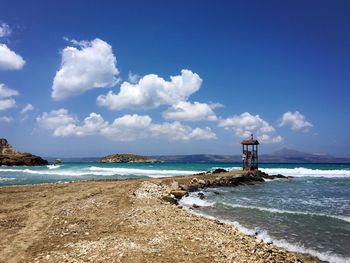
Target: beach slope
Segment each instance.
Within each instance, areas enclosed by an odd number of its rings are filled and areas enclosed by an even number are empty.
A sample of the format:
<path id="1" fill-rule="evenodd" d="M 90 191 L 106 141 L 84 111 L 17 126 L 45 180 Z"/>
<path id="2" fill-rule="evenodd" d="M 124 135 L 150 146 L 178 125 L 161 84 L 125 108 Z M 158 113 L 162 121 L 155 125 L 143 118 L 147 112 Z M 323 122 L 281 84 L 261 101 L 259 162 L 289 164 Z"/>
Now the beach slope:
<path id="1" fill-rule="evenodd" d="M 288 252 L 265 243 L 251 236 L 244 235 L 233 226 L 194 215 L 162 198 L 169 192 L 170 185 L 178 184 L 187 185 L 195 177 L 207 180 L 216 180 L 218 175 L 208 175 L 150 179 L 131 179 L 119 181 L 90 181 L 70 183 L 62 183 L 30 186 L 0 187 L 0 262 L 142 262 L 319 262 L 310 256 Z M 220 174 L 221 179 L 225 177 L 242 177 L 239 172 Z"/>

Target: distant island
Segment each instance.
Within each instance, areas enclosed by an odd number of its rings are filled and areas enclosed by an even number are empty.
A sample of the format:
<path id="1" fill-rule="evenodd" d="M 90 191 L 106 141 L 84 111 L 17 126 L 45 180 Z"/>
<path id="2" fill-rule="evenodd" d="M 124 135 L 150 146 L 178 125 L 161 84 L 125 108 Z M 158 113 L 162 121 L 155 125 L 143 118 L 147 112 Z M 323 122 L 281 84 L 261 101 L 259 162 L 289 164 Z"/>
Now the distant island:
<path id="1" fill-rule="evenodd" d="M 48 161 L 41 158 L 41 157 L 31 154 L 32 153 L 20 152 L 16 151 L 8 142 L 5 138 L 0 138 L 0 166 L 3 165 L 11 166 L 15 165 L 22 166 L 22 165 L 29 166 L 35 166 L 48 165 Z"/>
<path id="2" fill-rule="evenodd" d="M 142 156 L 130 154 L 116 154 L 112 155 L 109 155 L 101 159 L 101 157 L 48 157 L 44 158 L 54 163 L 57 158 L 61 159 L 65 162 L 98 162 L 106 158 L 117 156 L 117 162 L 133 162 L 133 158 L 140 160 L 135 162 L 150 162 L 144 160 L 146 159 L 155 160 L 155 162 L 184 163 L 238 163 L 242 162 L 242 157 L 240 154 L 232 155 L 199 154 L 179 155 L 162 155 Z M 311 163 L 350 163 L 350 158 L 340 158 L 327 154 L 302 152 L 293 149 L 283 148 L 272 153 L 259 155 L 259 163 L 292 163 L 296 164 Z M 128 156 L 132 156 L 131 159 L 123 158 L 124 161 L 119 161 L 119 156 Z"/>
<path id="3" fill-rule="evenodd" d="M 131 154 L 113 154 L 103 157 L 102 159 L 98 160 L 98 162 L 105 163 L 156 163 L 160 162 L 160 161 L 154 158 L 139 155 Z"/>

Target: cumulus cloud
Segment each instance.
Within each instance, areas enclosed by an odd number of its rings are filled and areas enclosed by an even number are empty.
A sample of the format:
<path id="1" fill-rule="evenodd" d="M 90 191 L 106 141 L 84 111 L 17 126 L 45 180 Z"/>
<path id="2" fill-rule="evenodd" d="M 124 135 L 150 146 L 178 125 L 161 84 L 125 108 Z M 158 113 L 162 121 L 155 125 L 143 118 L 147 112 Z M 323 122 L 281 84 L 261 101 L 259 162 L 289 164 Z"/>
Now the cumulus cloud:
<path id="1" fill-rule="evenodd" d="M 259 135 L 257 138 L 260 143 L 279 143 L 283 141 L 284 140 L 283 137 L 279 136 L 273 136 L 266 134 L 261 134 L 263 135 Z"/>
<path id="2" fill-rule="evenodd" d="M 131 115 L 128 114 L 114 120 L 113 123 L 101 131 L 102 135 L 103 135 L 113 140 L 120 141 L 132 141 L 138 139 L 149 137 L 150 133 L 149 130 L 151 126 L 152 120 L 148 115 L 139 115 L 135 114 Z"/>
<path id="3" fill-rule="evenodd" d="M 282 117 L 279 124 L 280 127 L 285 126 L 290 126 L 292 130 L 297 131 L 307 131 L 314 126 L 312 124 L 306 120 L 304 115 L 303 115 L 297 111 L 296 111 L 293 113 L 289 111 L 287 112 L 285 112 Z"/>
<path id="4" fill-rule="evenodd" d="M 194 121 L 207 120 L 214 121 L 218 119 L 213 111 L 214 108 L 219 106 L 215 104 L 211 105 L 204 103 L 195 102 L 193 103 L 185 101 L 183 101 L 174 105 L 164 112 L 163 113 L 163 118 L 170 120 L 187 121 Z"/>
<path id="5" fill-rule="evenodd" d="M 1 116 L 0 118 L 0 122 L 7 123 L 11 123 L 15 120 L 11 117 L 7 116 Z"/>
<path id="6" fill-rule="evenodd" d="M 100 106 L 105 106 L 112 110 L 117 110 L 129 108 L 134 109 L 147 109 L 156 108 L 162 105 L 174 105 L 182 101 L 186 101 L 190 95 L 199 90 L 201 85 L 202 81 L 198 74 L 192 72 L 191 70 L 183 69 L 180 75 L 170 77 L 170 81 L 167 81 L 155 74 L 144 75 L 137 83 L 123 82 L 120 87 L 120 91 L 117 95 L 111 91 L 104 95 L 100 95 L 97 99 L 97 104 Z"/>
<path id="7" fill-rule="evenodd" d="M 2 111 L 12 108 L 16 107 L 16 101 L 14 99 L 10 98 L 11 99 L 6 99 L 0 100 L 0 111 Z"/>
<path id="8" fill-rule="evenodd" d="M 61 108 L 61 109 L 50 111 L 52 112 L 44 112 L 40 117 L 39 115 L 36 119 L 38 124 L 42 127 L 48 129 L 56 130 L 57 128 L 72 124 L 75 124 L 77 121 L 76 117 L 72 116 L 74 115 L 69 114 L 68 110 Z"/>
<path id="9" fill-rule="evenodd" d="M 264 143 L 277 143 L 282 141 L 284 139 L 280 136 L 276 136 L 274 137 L 268 134 L 275 132 L 275 128 L 271 126 L 268 122 L 264 120 L 258 115 L 252 115 L 246 111 L 240 115 L 236 115 L 232 117 L 225 119 L 219 120 L 218 126 L 229 130 L 232 129 L 236 136 L 243 138 L 247 138 L 253 133 L 257 134 L 259 139 Z"/>
<path id="10" fill-rule="evenodd" d="M 5 84 L 1 83 L 0 84 L 0 98 L 3 98 L 15 96 L 19 95 L 19 92 L 16 90 L 8 88 Z"/>
<path id="11" fill-rule="evenodd" d="M 251 115 L 250 113 L 246 112 L 240 115 L 236 115 L 232 117 L 225 119 L 221 119 L 219 122 L 219 127 L 228 128 L 232 128 L 237 136 L 242 137 L 249 137 L 252 132 L 257 131 L 255 132 L 267 133 L 275 131 L 275 130 L 268 122 L 264 120 L 258 115 Z"/>
<path id="12" fill-rule="evenodd" d="M 25 64 L 25 60 L 19 55 L 17 54 L 13 51 L 8 48 L 6 44 L 1 44 L 0 42 L 0 70 L 17 70 L 21 69 L 24 65 Z"/>
<path id="13" fill-rule="evenodd" d="M 26 105 L 22 108 L 22 109 L 20 113 L 22 114 L 22 115 L 27 113 L 33 110 L 34 110 L 34 108 L 32 104 L 28 104 Z"/>
<path id="14" fill-rule="evenodd" d="M 185 141 L 193 139 L 196 140 L 206 140 L 215 139 L 216 137 L 215 133 L 209 128 L 192 128 L 188 126 L 185 126 L 178 122 L 170 123 L 156 124 L 152 123 L 152 119 L 147 115 L 128 114 L 115 119 L 112 123 L 105 121 L 101 115 L 92 112 L 88 117 L 84 119 L 82 123 L 79 123 L 76 118 L 65 109 L 59 109 L 48 113 L 44 112 L 41 116 L 37 117 L 38 124 L 43 128 L 53 130 L 53 136 L 78 136 L 101 135 L 113 140 L 120 141 L 132 141 L 137 139 L 153 137 L 165 137 L 171 140 L 180 140 Z"/>
<path id="15" fill-rule="evenodd" d="M 2 37 L 6 37 L 10 35 L 11 33 L 11 29 L 8 24 L 7 24 L 3 22 L 1 23 L 0 24 L 0 38 Z"/>
<path id="16" fill-rule="evenodd" d="M 208 140 L 215 139 L 217 138 L 215 133 L 211 131 L 212 130 L 208 127 L 207 127 L 203 129 L 201 128 L 197 128 L 193 129 L 189 126 L 182 125 L 181 123 L 176 121 L 177 122 L 158 124 L 152 125 L 151 129 L 152 136 L 157 137 L 164 137 L 164 136 L 169 138 L 172 140 L 176 140 L 187 141 L 192 139 L 197 140 Z"/>
<path id="17" fill-rule="evenodd" d="M 134 73 L 130 72 L 128 74 L 128 82 L 134 84 L 135 84 L 139 81 L 141 77 L 137 74 L 132 74 Z"/>
<path id="18" fill-rule="evenodd" d="M 51 96 L 55 100 L 61 100 L 69 97 L 78 95 L 95 88 L 113 87 L 117 82 L 117 75 L 120 73 L 116 67 L 116 58 L 113 53 L 112 48 L 107 42 L 97 38 L 91 41 L 70 41 L 78 47 L 69 46 L 63 49 L 62 54 L 61 68 L 57 71 L 53 81 L 52 92 Z"/>

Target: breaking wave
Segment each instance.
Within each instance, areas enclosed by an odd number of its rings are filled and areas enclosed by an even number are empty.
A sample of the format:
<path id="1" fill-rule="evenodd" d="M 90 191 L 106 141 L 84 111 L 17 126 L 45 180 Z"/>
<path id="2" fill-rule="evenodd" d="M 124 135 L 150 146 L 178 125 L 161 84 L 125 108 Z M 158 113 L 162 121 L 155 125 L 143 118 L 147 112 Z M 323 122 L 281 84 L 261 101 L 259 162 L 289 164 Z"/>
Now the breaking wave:
<path id="1" fill-rule="evenodd" d="M 261 168 L 260 170 L 267 173 L 271 175 L 276 174 L 281 174 L 286 176 L 303 177 L 316 177 L 337 178 L 350 177 L 350 170 L 330 170 L 312 169 L 300 167 L 297 168 L 291 168 L 293 169 L 287 168 Z"/>
<path id="2" fill-rule="evenodd" d="M 69 169 L 62 168 L 58 166 L 54 168 L 46 166 L 49 169 L 27 169 L 29 168 L 21 169 L 1 168 L 0 173 L 5 172 L 20 173 L 37 175 L 68 176 L 112 176 L 116 175 L 125 176 L 131 175 L 136 176 L 159 177 L 172 176 L 191 175 L 199 171 L 177 170 L 165 170 L 147 169 L 125 168 L 111 168 L 99 167 L 95 166 L 78 169 L 73 168 Z"/>
<path id="3" fill-rule="evenodd" d="M 269 213 L 289 214 L 295 214 L 304 215 L 315 216 L 328 217 L 340 220 L 345 221 L 350 223 L 350 217 L 344 216 L 330 215 L 321 213 L 305 212 L 300 211 L 282 210 L 274 208 L 261 207 L 253 206 L 249 206 L 236 204 L 232 204 L 224 202 L 222 202 L 223 205 L 232 207 L 233 208 L 238 208 L 255 209 L 260 211 L 271 212 Z"/>
<path id="4" fill-rule="evenodd" d="M 301 244 L 293 244 L 282 239 L 275 239 L 270 236 L 266 230 L 262 230 L 258 228 L 252 229 L 242 226 L 239 222 L 235 221 L 224 220 L 213 216 L 208 215 L 202 212 L 191 210 L 185 207 L 187 211 L 196 215 L 204 217 L 210 219 L 214 220 L 218 220 L 223 223 L 230 225 L 234 225 L 239 231 L 247 235 L 254 236 L 262 240 L 267 243 L 271 243 L 276 246 L 290 251 L 299 253 L 308 254 L 316 257 L 323 261 L 327 261 L 331 263 L 345 263 L 350 262 L 350 257 L 344 257 L 334 254 L 330 252 L 320 252 L 313 249 L 307 248 Z"/>

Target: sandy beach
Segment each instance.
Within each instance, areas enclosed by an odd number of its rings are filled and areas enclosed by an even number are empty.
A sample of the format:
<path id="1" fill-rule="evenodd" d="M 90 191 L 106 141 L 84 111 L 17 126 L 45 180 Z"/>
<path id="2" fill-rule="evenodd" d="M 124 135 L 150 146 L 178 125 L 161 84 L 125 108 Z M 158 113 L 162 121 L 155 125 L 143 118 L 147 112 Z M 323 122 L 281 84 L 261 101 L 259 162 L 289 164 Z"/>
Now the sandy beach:
<path id="1" fill-rule="evenodd" d="M 207 175 L 150 179 L 137 179 L 102 181 L 90 181 L 27 186 L 0 187 L 0 262 L 6 263 L 15 262 L 319 262 L 318 260 L 307 255 L 292 253 L 263 242 L 255 237 L 246 235 L 238 231 L 234 226 L 191 214 L 180 206 L 164 200 L 163 197 L 169 193 L 172 184 L 188 185 L 195 177 L 202 180 L 214 180 L 220 178 L 242 177 L 240 172 Z"/>

